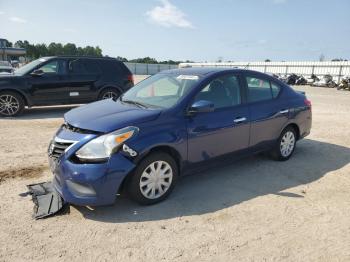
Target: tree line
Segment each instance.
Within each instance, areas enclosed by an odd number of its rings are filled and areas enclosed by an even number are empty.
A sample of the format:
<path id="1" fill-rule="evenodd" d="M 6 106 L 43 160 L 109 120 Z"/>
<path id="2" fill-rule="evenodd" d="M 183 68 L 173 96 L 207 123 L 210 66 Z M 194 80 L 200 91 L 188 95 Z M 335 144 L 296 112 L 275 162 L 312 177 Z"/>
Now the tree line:
<path id="1" fill-rule="evenodd" d="M 124 62 L 139 63 L 156 64 L 166 64 L 177 65 L 177 64 L 185 62 L 188 63 L 193 62 L 188 60 L 184 61 L 179 61 L 169 60 L 159 61 L 154 58 L 149 57 L 139 58 L 129 60 L 124 57 L 122 57 L 118 56 L 117 59 Z"/>
<path id="2" fill-rule="evenodd" d="M 31 60 L 46 56 L 66 55 L 87 56 L 94 56 L 101 57 L 103 56 L 102 49 L 98 46 L 95 47 L 91 46 L 82 47 L 78 47 L 73 43 L 62 44 L 53 42 L 47 45 L 43 43 L 37 44 L 32 44 L 25 40 L 19 40 L 14 43 L 7 41 L 7 47 L 13 47 L 22 48 L 26 49 L 26 55 L 29 60 Z M 154 58 L 148 57 L 132 59 L 128 60 L 128 59 L 124 57 L 119 56 L 116 58 L 124 62 L 142 63 L 157 64 L 178 64 L 184 61 L 176 61 L 172 60 L 158 61 Z M 186 62 L 192 62 L 187 60 Z"/>
<path id="3" fill-rule="evenodd" d="M 91 56 L 95 56 L 102 57 L 102 50 L 99 46 L 93 47 L 94 46 L 78 47 L 72 43 L 68 43 L 64 45 L 60 43 L 53 42 L 48 45 L 43 43 L 39 44 L 30 44 L 27 40 L 21 41 L 23 40 L 19 40 L 14 43 L 14 45 L 10 42 L 8 42 L 8 46 L 12 46 L 20 48 L 26 48 L 26 55 L 30 60 L 45 56 L 68 55 Z"/>

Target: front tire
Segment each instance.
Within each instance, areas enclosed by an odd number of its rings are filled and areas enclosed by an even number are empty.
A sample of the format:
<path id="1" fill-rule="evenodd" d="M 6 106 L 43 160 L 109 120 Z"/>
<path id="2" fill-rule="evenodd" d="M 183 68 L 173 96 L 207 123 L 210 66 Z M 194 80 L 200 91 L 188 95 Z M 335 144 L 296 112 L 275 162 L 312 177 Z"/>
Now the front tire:
<path id="1" fill-rule="evenodd" d="M 168 154 L 161 152 L 157 152 L 149 155 L 140 162 L 128 182 L 127 189 L 130 198 L 142 205 L 149 205 L 157 203 L 167 198 L 175 186 L 178 176 L 178 168 L 174 159 Z"/>
<path id="2" fill-rule="evenodd" d="M 12 117 L 20 115 L 23 111 L 25 106 L 25 103 L 22 97 L 22 96 L 15 92 L 7 91 L 5 91 L 0 93 L 0 116 L 8 117 Z"/>
<path id="3" fill-rule="evenodd" d="M 292 127 L 286 127 L 282 132 L 275 147 L 271 152 L 272 157 L 276 160 L 281 161 L 285 161 L 289 159 L 292 155 L 294 152 L 296 146 L 296 142 L 297 138 L 295 129 Z"/>

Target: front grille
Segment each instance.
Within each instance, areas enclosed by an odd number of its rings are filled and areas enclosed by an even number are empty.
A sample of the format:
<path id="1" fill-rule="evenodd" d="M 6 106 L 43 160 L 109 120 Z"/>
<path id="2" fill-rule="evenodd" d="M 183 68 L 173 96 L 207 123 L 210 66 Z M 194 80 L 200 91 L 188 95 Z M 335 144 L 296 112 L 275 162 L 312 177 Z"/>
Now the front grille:
<path id="1" fill-rule="evenodd" d="M 75 127 L 71 125 L 66 122 L 62 125 L 62 129 L 63 129 L 73 132 L 83 134 L 101 134 L 101 132 L 90 130 L 80 128 L 76 127 Z"/>
<path id="2" fill-rule="evenodd" d="M 55 140 L 52 140 L 48 149 L 48 152 L 49 156 L 57 160 L 58 159 L 62 156 L 66 149 L 74 143 L 75 142 L 70 141 L 60 140 L 53 139 Z"/>

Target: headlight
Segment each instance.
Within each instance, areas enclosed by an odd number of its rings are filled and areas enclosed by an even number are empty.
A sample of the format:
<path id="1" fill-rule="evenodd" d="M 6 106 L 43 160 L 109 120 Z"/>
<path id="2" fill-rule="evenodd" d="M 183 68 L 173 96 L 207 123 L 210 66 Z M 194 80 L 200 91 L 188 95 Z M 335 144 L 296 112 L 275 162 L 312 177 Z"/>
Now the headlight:
<path id="1" fill-rule="evenodd" d="M 90 141 L 81 148 L 76 152 L 76 156 L 81 160 L 90 161 L 102 161 L 108 159 L 110 155 L 118 150 L 119 146 L 123 144 L 127 140 L 138 133 L 139 129 L 136 127 L 127 127 L 113 132 L 96 138 Z"/>

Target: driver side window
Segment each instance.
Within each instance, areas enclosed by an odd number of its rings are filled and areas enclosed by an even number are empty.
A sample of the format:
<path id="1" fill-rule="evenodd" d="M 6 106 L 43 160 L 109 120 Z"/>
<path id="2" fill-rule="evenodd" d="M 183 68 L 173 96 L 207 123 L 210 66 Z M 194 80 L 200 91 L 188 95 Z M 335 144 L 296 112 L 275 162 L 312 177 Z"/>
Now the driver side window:
<path id="1" fill-rule="evenodd" d="M 52 61 L 44 65 L 37 70 L 41 70 L 43 73 L 48 74 L 58 74 L 59 66 L 58 62 L 59 61 L 56 60 Z"/>
<path id="2" fill-rule="evenodd" d="M 235 106 L 241 104 L 241 96 L 239 80 L 236 75 L 226 75 L 217 78 L 213 80 L 199 92 L 196 96 L 194 102 L 198 101 L 203 100 L 209 101 L 213 103 L 215 108 L 222 108 Z"/>

